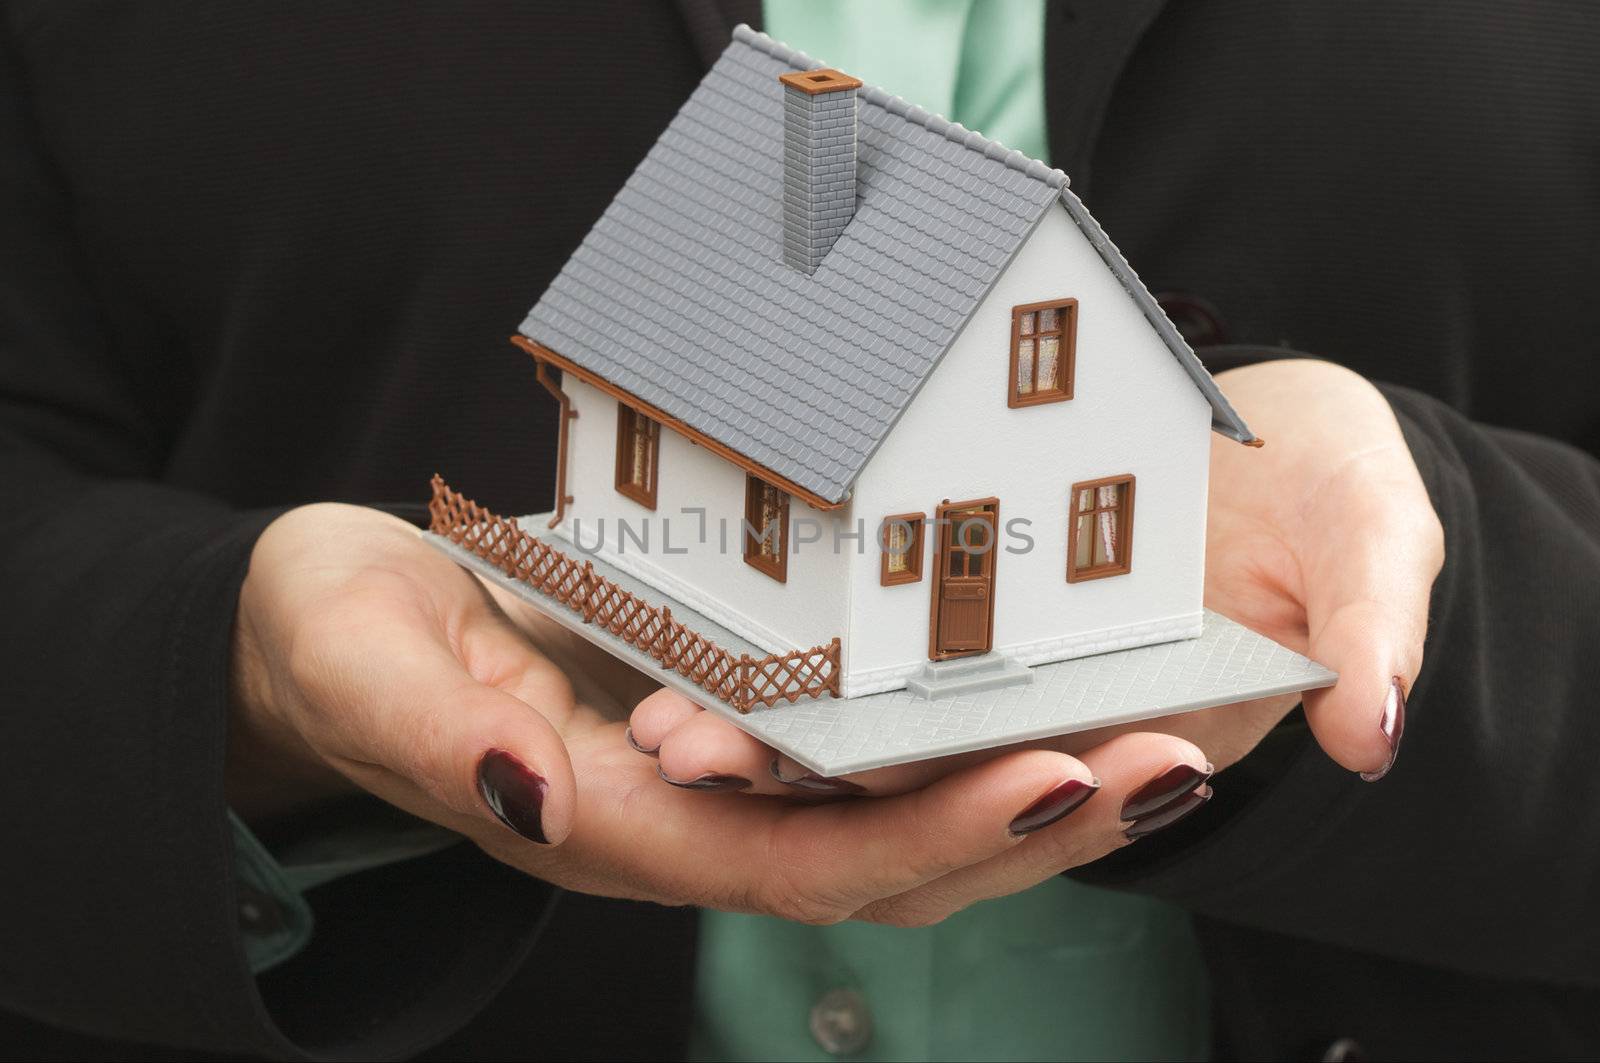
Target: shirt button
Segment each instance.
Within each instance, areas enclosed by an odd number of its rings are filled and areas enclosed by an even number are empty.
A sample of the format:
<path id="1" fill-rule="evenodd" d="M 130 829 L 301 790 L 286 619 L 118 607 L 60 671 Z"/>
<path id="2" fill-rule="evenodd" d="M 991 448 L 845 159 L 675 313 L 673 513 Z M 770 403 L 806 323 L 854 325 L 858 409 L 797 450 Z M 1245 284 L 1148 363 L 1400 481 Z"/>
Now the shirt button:
<path id="1" fill-rule="evenodd" d="M 809 1027 L 813 1037 L 822 1049 L 832 1055 L 847 1055 L 857 1053 L 867 1046 L 873 1034 L 872 1018 L 867 1003 L 859 992 L 849 989 L 833 989 L 822 995 L 812 1007 L 809 1017 Z"/>
<path id="2" fill-rule="evenodd" d="M 268 895 L 242 883 L 237 886 L 239 922 L 244 932 L 262 935 L 269 935 L 284 929 L 284 919 L 277 905 Z"/>

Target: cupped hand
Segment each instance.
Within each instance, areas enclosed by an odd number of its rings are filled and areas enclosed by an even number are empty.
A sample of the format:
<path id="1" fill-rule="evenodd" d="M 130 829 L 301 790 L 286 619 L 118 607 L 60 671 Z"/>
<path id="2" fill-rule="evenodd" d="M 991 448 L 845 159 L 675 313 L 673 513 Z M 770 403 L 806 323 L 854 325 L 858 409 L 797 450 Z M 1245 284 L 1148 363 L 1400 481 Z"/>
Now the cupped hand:
<path id="1" fill-rule="evenodd" d="M 1166 735 L 1122 735 L 1076 757 L 1046 749 L 1012 750 L 945 775 L 921 789 L 880 800 L 811 804 L 760 796 L 738 799 L 706 791 L 740 786 L 739 779 L 680 778 L 690 786 L 665 785 L 656 761 L 629 748 L 620 718 L 654 683 L 533 612 L 519 608 L 424 542 L 410 526 L 371 510 L 322 504 L 293 510 L 270 525 L 255 548 L 241 595 L 235 634 L 233 726 L 229 762 L 230 801 L 247 817 L 266 818 L 334 795 L 364 790 L 467 836 L 492 855 L 547 881 L 586 892 L 827 922 L 853 917 L 905 924 L 930 923 L 978 899 L 1010 893 L 1126 843 L 1125 800 L 1133 795 L 1141 823 L 1156 824 L 1195 808 L 1208 796 L 1204 755 L 1189 741 Z"/>
<path id="2" fill-rule="evenodd" d="M 1221 374 L 1217 381 L 1267 445 L 1254 449 L 1214 436 L 1211 465 L 1205 594 L 1207 606 L 1339 672 L 1335 687 L 1304 694 L 1305 713 L 1317 740 L 1334 761 L 1374 781 L 1394 764 L 1403 729 L 1405 697 L 1421 668 L 1430 591 L 1443 563 L 1443 532 L 1389 404 L 1366 379 L 1328 362 L 1293 360 L 1266 363 Z M 736 728 L 674 695 L 662 693 L 642 703 L 631 719 L 635 742 L 657 751 L 666 770 L 679 778 L 722 773 L 750 776 L 768 794 L 902 793 L 995 754 L 970 754 L 830 780 L 819 779 Z M 1301 698 L 1287 695 L 1032 743 L 1030 747 L 1077 752 L 1130 732 L 1155 729 L 1185 738 L 1205 750 L 1219 770 L 1247 755 Z"/>
<path id="3" fill-rule="evenodd" d="M 1374 782 L 1394 765 L 1403 732 L 1405 700 L 1422 667 L 1431 591 L 1444 563 L 1444 532 L 1392 409 L 1371 382 L 1333 363 L 1286 359 L 1222 373 L 1217 381 L 1268 444 L 1257 451 L 1214 442 L 1208 527 L 1206 605 L 1327 666 L 1340 675 L 1334 688 L 1306 692 L 1303 701 L 1308 722 L 1320 745 L 1336 762 Z M 1226 709 L 1177 718 L 1182 733 L 1215 735 L 1215 754 L 1230 763 L 1247 753 L 1297 700 L 1290 698 L 1255 704 L 1230 724 Z"/>

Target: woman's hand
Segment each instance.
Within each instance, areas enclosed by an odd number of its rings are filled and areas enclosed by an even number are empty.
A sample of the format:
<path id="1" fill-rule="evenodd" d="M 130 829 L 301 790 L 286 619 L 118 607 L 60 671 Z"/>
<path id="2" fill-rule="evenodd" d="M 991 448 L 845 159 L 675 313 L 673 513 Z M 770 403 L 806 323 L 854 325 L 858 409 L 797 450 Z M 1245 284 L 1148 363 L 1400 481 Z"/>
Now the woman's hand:
<path id="1" fill-rule="evenodd" d="M 653 760 L 629 748 L 620 718 L 654 683 L 534 613 L 501 598 L 399 521 L 360 507 L 321 505 L 293 510 L 269 526 L 256 546 L 241 596 L 236 629 L 230 799 L 246 817 L 264 817 L 358 788 L 465 835 L 497 858 L 555 884 L 593 893 L 829 922 L 852 917 L 899 923 L 931 922 L 979 899 L 1012 892 L 1126 843 L 1129 796 L 1144 827 L 1158 826 L 1204 802 L 1207 765 L 1194 744 L 1168 735 L 1122 735 L 1077 757 L 1044 749 L 1004 751 L 985 762 L 947 773 L 922 790 L 879 800 L 812 805 L 768 798 L 733 799 L 703 790 L 738 786 L 738 780 L 686 778 L 689 787 L 664 785 Z"/>
<path id="2" fill-rule="evenodd" d="M 1308 722 L 1323 749 L 1337 762 L 1373 782 L 1387 773 L 1398 753 L 1404 725 L 1404 701 L 1422 666 L 1431 590 L 1444 562 L 1444 532 L 1388 402 L 1365 378 L 1329 362 L 1289 359 L 1221 373 L 1217 381 L 1268 445 L 1253 451 L 1217 438 L 1213 445 L 1207 555 L 1206 605 L 1339 673 L 1335 687 L 1306 693 L 1303 701 Z M 1177 732 L 1208 737 L 1219 763 L 1232 763 L 1250 750 L 1298 699 L 1285 698 L 1174 718 Z"/>
<path id="3" fill-rule="evenodd" d="M 1211 469 L 1205 604 L 1340 673 L 1338 685 L 1303 697 L 1307 718 L 1320 744 L 1336 761 L 1371 780 L 1383 777 L 1397 754 L 1404 721 L 1404 696 L 1421 668 L 1429 595 L 1443 561 L 1443 532 L 1389 405 L 1369 381 L 1328 362 L 1301 360 L 1266 363 L 1225 373 L 1218 382 L 1268 445 L 1254 450 L 1214 436 Z M 988 751 L 846 777 L 844 784 L 816 779 L 729 724 L 673 695 L 661 694 L 642 704 L 631 722 L 638 743 L 658 750 L 665 770 L 679 778 L 723 772 L 757 778 L 767 793 L 901 792 L 994 754 Z M 1204 749 L 1219 769 L 1242 759 L 1301 698 L 1287 695 L 1032 743 L 1032 747 L 1076 752 L 1130 731 L 1153 728 L 1184 737 Z"/>

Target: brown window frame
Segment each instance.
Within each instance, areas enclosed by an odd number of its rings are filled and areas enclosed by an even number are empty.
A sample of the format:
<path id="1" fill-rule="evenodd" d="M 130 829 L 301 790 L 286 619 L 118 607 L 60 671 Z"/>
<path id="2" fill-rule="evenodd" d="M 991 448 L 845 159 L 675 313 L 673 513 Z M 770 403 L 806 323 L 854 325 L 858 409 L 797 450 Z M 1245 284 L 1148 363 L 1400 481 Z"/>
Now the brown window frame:
<path id="1" fill-rule="evenodd" d="M 879 525 L 880 567 L 880 586 L 897 586 L 920 582 L 923 577 L 925 514 L 921 512 L 896 514 L 885 517 Z M 905 555 L 907 562 L 906 570 L 900 572 L 891 572 L 891 560 L 893 553 L 889 548 L 889 528 L 898 522 L 908 525 L 910 538 Z"/>
<path id="2" fill-rule="evenodd" d="M 618 402 L 618 409 L 614 485 L 617 492 L 651 510 L 657 509 L 657 492 L 659 473 L 660 423 L 626 403 Z M 635 483 L 632 475 L 634 446 L 639 424 L 643 425 L 648 448 L 647 465 L 647 483 L 643 485 Z"/>
<path id="3" fill-rule="evenodd" d="M 1067 401 L 1073 398 L 1075 383 L 1075 352 L 1078 317 L 1078 300 L 1073 297 L 1013 306 L 1007 388 L 1009 408 L 1020 408 Z M 1022 317 L 1027 314 L 1049 309 L 1059 310 L 1060 328 L 1042 333 L 1036 329 L 1029 337 L 1035 341 L 1034 368 L 1035 390 L 1025 395 L 1019 391 L 1017 379 L 1020 351 Z M 1038 339 L 1059 336 L 1060 340 L 1057 367 L 1058 388 L 1045 392 L 1037 389 L 1038 353 Z"/>
<path id="4" fill-rule="evenodd" d="M 788 492 L 756 476 L 747 474 L 744 523 L 741 529 L 744 562 L 780 583 L 786 583 L 790 508 L 791 497 Z M 755 546 L 760 541 L 754 529 L 764 528 L 762 498 L 767 489 L 776 492 L 780 499 L 778 519 L 777 554 L 771 557 L 761 554 Z"/>
<path id="5" fill-rule="evenodd" d="M 1130 573 L 1131 569 L 1134 524 L 1135 476 L 1130 473 L 1073 484 L 1068 499 L 1067 513 L 1068 521 L 1067 583 L 1085 582 Z M 1122 519 L 1121 538 L 1121 561 L 1117 563 L 1080 568 L 1077 563 L 1080 517 L 1086 513 L 1094 514 L 1113 508 L 1120 511 Z M 1081 490 L 1093 490 L 1112 485 L 1124 485 L 1121 504 L 1116 507 L 1101 507 L 1097 505 L 1088 510 L 1078 509 L 1078 500 Z"/>

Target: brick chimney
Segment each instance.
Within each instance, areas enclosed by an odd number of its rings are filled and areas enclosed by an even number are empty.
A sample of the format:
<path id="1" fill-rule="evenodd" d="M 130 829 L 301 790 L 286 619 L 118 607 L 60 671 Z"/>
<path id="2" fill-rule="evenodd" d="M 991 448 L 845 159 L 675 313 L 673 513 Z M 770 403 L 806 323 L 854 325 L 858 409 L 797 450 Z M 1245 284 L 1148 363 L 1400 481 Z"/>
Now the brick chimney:
<path id="1" fill-rule="evenodd" d="M 856 201 L 857 91 L 863 83 L 832 68 L 786 73 L 778 77 L 784 86 L 783 261 L 809 275 L 815 271 L 853 215 Z"/>

